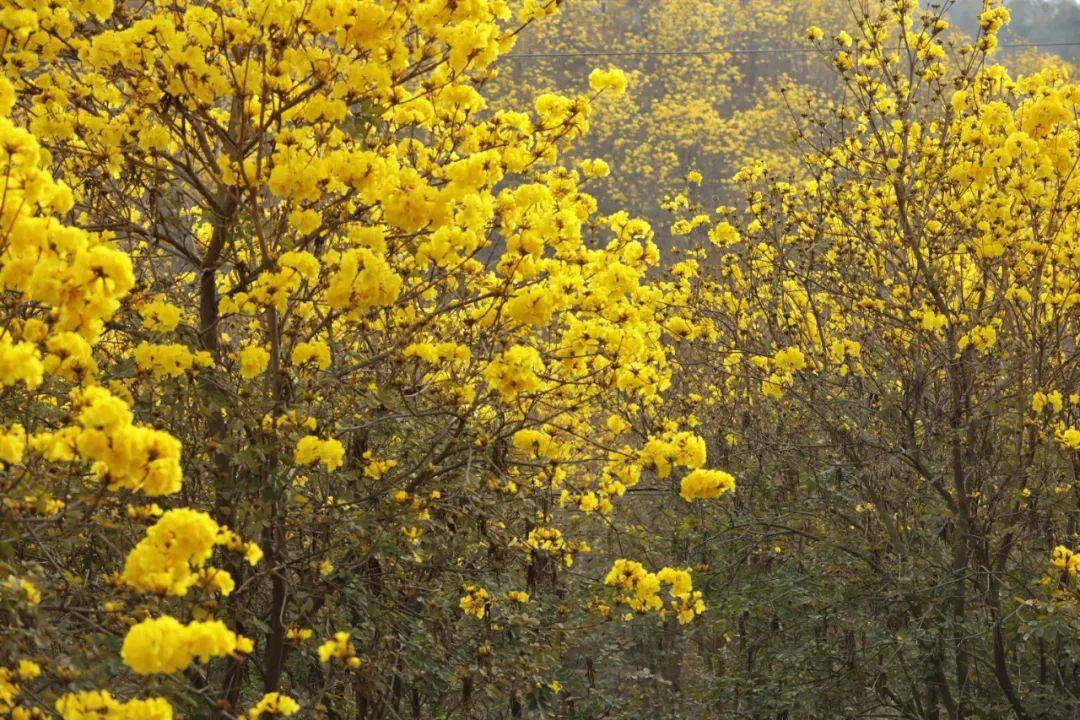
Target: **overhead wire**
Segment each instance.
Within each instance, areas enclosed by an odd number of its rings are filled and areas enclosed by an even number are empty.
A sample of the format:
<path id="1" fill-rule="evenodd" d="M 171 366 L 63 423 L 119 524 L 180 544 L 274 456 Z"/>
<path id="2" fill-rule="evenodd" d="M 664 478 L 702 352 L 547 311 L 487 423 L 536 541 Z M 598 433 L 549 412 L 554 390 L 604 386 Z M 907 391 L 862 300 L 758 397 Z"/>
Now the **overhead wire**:
<path id="1" fill-rule="evenodd" d="M 665 56 L 704 56 L 727 55 L 762 55 L 811 54 L 819 52 L 816 48 L 804 48 L 790 47 L 786 48 L 729 49 L 720 48 L 699 50 L 641 51 L 595 50 L 536 53 L 512 53 L 501 56 L 500 60 L 555 58 L 603 57 L 642 57 Z M 1080 42 L 1061 41 L 1063 42 L 1038 42 L 1002 43 L 996 47 L 1004 49 L 1011 49 L 1057 47 L 1080 47 Z"/>

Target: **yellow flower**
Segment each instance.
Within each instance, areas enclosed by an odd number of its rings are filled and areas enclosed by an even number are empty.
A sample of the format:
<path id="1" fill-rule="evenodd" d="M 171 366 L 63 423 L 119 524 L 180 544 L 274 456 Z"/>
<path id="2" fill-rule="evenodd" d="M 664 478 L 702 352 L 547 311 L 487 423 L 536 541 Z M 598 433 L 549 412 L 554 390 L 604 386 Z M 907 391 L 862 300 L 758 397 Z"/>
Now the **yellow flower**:
<path id="1" fill-rule="evenodd" d="M 294 346 L 291 356 L 292 364 L 298 366 L 308 362 L 313 362 L 321 369 L 326 370 L 331 364 L 331 357 L 329 345 L 325 342 L 320 340 L 315 340 L 308 342 L 302 342 Z"/>
<path id="2" fill-rule="evenodd" d="M 1080 553 L 1075 553 L 1064 546 L 1060 545 L 1053 549 L 1050 560 L 1052 566 L 1071 576 L 1075 576 L 1080 574 Z"/>
<path id="3" fill-rule="evenodd" d="M 21 424 L 15 423 L 10 426 L 7 430 L 0 430 L 0 461 L 10 464 L 18 463 L 22 460 L 27 438 L 25 430 Z"/>
<path id="4" fill-rule="evenodd" d="M 180 596 L 185 595 L 198 579 L 215 546 L 226 542 L 219 526 L 208 514 L 187 508 L 179 508 L 165 512 L 129 554 L 121 578 L 130 585 L 143 591 Z M 217 572 L 229 575 L 223 570 Z"/>
<path id="5" fill-rule="evenodd" d="M 295 462 L 302 465 L 310 465 L 316 462 L 321 462 L 328 471 L 337 470 L 344 462 L 344 447 L 337 439 L 322 440 L 318 437 L 309 435 L 301 438 L 297 444 L 294 455 Z"/>
<path id="6" fill-rule="evenodd" d="M 11 386 L 19 382 L 23 383 L 28 389 L 32 389 L 40 385 L 43 379 L 44 369 L 41 362 L 39 350 L 30 343 L 26 342 L 12 342 L 10 336 L 5 333 L 0 333 L 0 386 Z"/>
<path id="7" fill-rule="evenodd" d="M 244 552 L 245 560 L 252 566 L 257 565 L 262 559 L 264 554 L 260 547 L 255 542 L 247 542 L 244 547 Z"/>
<path id="8" fill-rule="evenodd" d="M 58 698 L 54 707 L 63 720 L 172 720 L 174 716 L 171 706 L 166 700 L 160 698 L 136 699 L 123 703 L 116 700 L 106 691 L 83 691 L 75 693 L 67 693 Z"/>
<path id="9" fill-rule="evenodd" d="M 628 80 L 625 74 L 621 69 L 610 67 L 607 70 L 595 69 L 589 74 L 589 85 L 592 90 L 596 92 L 604 92 L 610 90 L 614 97 L 620 97 L 625 93 L 628 86 Z"/>
<path id="10" fill-rule="evenodd" d="M 543 370 L 544 365 L 539 353 L 536 349 L 530 346 L 514 345 L 491 362 L 484 371 L 485 378 L 491 387 L 498 390 L 505 402 L 513 400 L 523 393 L 535 391 L 542 386 L 537 373 Z"/>
<path id="11" fill-rule="evenodd" d="M 264 695 L 250 711 L 247 716 L 251 720 L 257 720 L 265 715 L 276 717 L 290 717 L 299 711 L 300 707 L 298 702 L 289 696 L 275 692 L 271 692 Z"/>
<path id="12" fill-rule="evenodd" d="M 41 667 L 36 663 L 29 660 L 23 659 L 19 661 L 16 672 L 21 680 L 31 680 L 41 675 Z"/>
<path id="13" fill-rule="evenodd" d="M 1036 413 L 1040 413 L 1048 404 L 1054 413 L 1060 413 L 1064 406 L 1064 398 L 1060 391 L 1055 390 L 1048 393 L 1041 391 L 1036 391 L 1033 395 L 1031 403 L 1032 410 Z"/>
<path id="14" fill-rule="evenodd" d="M 293 627 L 288 629 L 286 637 L 290 640 L 299 642 L 310 639 L 313 635 L 313 631 L 309 628 L 303 628 Z"/>
<path id="15" fill-rule="evenodd" d="M 600 159 L 586 159 L 581 162 L 579 166 L 584 177 L 589 178 L 600 178 L 607 177 L 610 173 L 610 168 L 607 162 Z"/>
<path id="16" fill-rule="evenodd" d="M 333 637 L 322 644 L 318 649 L 318 655 L 321 663 L 325 663 L 334 658 L 341 660 L 347 663 L 355 657 L 355 649 L 353 645 L 350 641 L 350 633 L 345 631 L 338 631 Z"/>
<path id="17" fill-rule="evenodd" d="M 261 374 L 267 369 L 270 359 L 270 353 L 263 347 L 256 345 L 249 345 L 242 350 L 239 354 L 241 376 L 245 379 L 250 379 L 256 377 Z"/>
<path id="18" fill-rule="evenodd" d="M 180 308 L 168 302 L 160 295 L 139 308 L 139 312 L 143 319 L 143 327 L 154 332 L 166 333 L 175 330 L 181 319 L 181 312 Z"/>
<path id="19" fill-rule="evenodd" d="M 185 625 L 168 615 L 142 621 L 128 630 L 122 646 L 121 655 L 124 663 L 138 674 L 172 673 L 184 670 L 196 659 L 204 663 L 214 657 L 223 657 L 248 650 L 251 641 L 232 632 L 220 620 L 194 621 Z"/>
<path id="20" fill-rule="evenodd" d="M 773 360 L 778 371 L 785 374 L 790 374 L 801 370 L 806 367 L 806 360 L 802 350 L 796 347 L 788 347 L 777 352 L 774 356 Z"/>
<path id="21" fill-rule="evenodd" d="M 308 209 L 304 210 L 294 210 L 288 217 L 289 222 L 301 235 L 306 235 L 317 229 L 322 223 L 322 216 L 315 210 Z"/>
<path id="22" fill-rule="evenodd" d="M 471 585 L 466 585 L 463 589 L 465 594 L 460 598 L 459 605 L 462 611 L 466 614 L 481 619 L 485 617 L 491 598 L 487 590 Z"/>
<path id="23" fill-rule="evenodd" d="M 696 469 L 684 476 L 681 482 L 680 494 L 685 500 L 690 501 L 697 499 L 711 499 L 734 490 L 734 478 L 728 473 L 716 470 Z"/>
<path id="24" fill-rule="evenodd" d="M 34 438 L 34 443 L 43 447 L 43 453 L 56 459 L 70 459 L 71 444 L 81 457 L 95 462 L 95 472 L 108 480 L 110 489 L 124 488 L 141 491 L 150 496 L 172 494 L 179 491 L 182 481 L 180 463 L 181 443 L 170 435 L 150 428 L 133 424 L 133 416 L 126 403 L 101 387 L 89 387 L 72 394 L 78 410 L 78 427 L 52 435 L 44 434 Z"/>
<path id="25" fill-rule="evenodd" d="M 402 284 L 402 279 L 383 258 L 366 248 L 355 248 L 336 256 L 337 270 L 330 276 L 326 296 L 327 305 L 333 310 L 348 310 L 356 316 L 372 307 L 390 305 L 398 298 Z"/>
<path id="26" fill-rule="evenodd" d="M 1070 427 L 1056 432 L 1056 438 L 1059 445 L 1063 448 L 1069 450 L 1080 450 L 1080 428 L 1074 427 Z"/>

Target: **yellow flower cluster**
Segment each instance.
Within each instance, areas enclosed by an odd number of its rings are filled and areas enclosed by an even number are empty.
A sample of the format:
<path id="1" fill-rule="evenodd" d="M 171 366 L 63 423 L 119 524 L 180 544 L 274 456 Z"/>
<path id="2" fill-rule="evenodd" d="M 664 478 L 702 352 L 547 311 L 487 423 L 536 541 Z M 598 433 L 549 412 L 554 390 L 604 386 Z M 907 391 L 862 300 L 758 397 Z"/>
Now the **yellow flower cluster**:
<path id="1" fill-rule="evenodd" d="M 687 569 L 666 567 L 655 573 L 648 572 L 641 563 L 618 558 L 604 579 L 604 584 L 617 590 L 616 602 L 626 605 L 636 613 L 658 612 L 662 618 L 669 612 L 673 613 L 680 624 L 686 624 L 692 621 L 696 615 L 704 612 L 705 607 L 701 592 L 693 590 L 691 572 Z M 660 593 L 664 584 L 669 585 L 670 602 L 666 608 Z"/>
<path id="2" fill-rule="evenodd" d="M 173 332 L 181 321 L 181 309 L 170 303 L 161 296 L 157 296 L 152 300 L 141 305 L 138 310 L 143 320 L 143 327 L 150 331 L 162 333 Z"/>
<path id="3" fill-rule="evenodd" d="M 1043 391 L 1039 390 L 1033 394 L 1030 407 L 1044 427 L 1053 431 L 1053 436 L 1059 447 L 1067 451 L 1073 451 L 1080 450 L 1080 428 L 1068 424 L 1068 418 L 1061 419 L 1066 410 L 1066 399 L 1060 390 Z M 1068 398 L 1068 408 L 1080 407 L 1080 393 L 1071 393 Z"/>
<path id="4" fill-rule="evenodd" d="M 699 468 L 706 463 L 706 447 L 704 439 L 690 432 L 672 433 L 665 437 L 658 437 L 650 439 L 641 450 L 639 460 L 643 467 L 653 471 L 661 478 L 667 478 L 674 467 L 678 466 L 693 469 Z"/>
<path id="5" fill-rule="evenodd" d="M 291 354 L 291 360 L 294 365 L 298 366 L 310 362 L 315 364 L 319 369 L 326 370 L 331 366 L 331 354 L 329 345 L 325 341 L 319 340 L 312 340 L 312 341 L 297 343 L 294 347 Z"/>
<path id="6" fill-rule="evenodd" d="M 589 76 L 589 85 L 592 90 L 597 92 L 611 91 L 612 98 L 617 98 L 623 95 L 626 91 L 628 87 L 628 80 L 624 72 L 617 68 L 610 67 L 606 70 L 596 69 L 591 72 Z"/>
<path id="7" fill-rule="evenodd" d="M 222 298 L 219 305 L 221 314 L 242 313 L 255 314 L 259 308 L 273 308 L 280 313 L 286 312 L 290 300 L 302 291 L 305 283 L 309 285 L 317 281 L 320 270 L 320 263 L 314 255 L 305 251 L 286 251 L 277 258 L 277 270 L 268 270 L 260 273 L 253 283 L 250 293 L 237 292 L 230 297 Z"/>
<path id="8" fill-rule="evenodd" d="M 509 402 L 514 400 L 523 394 L 537 391 L 543 386 L 539 375 L 544 369 L 544 363 L 538 351 L 531 346 L 515 345 L 493 360 L 484 371 L 485 378 L 491 387 L 499 392 L 503 400 Z"/>
<path id="9" fill-rule="evenodd" d="M 296 700 L 287 695 L 275 692 L 271 692 L 264 695 L 251 709 L 247 715 L 248 720 L 258 720 L 264 716 L 281 717 L 289 717 L 299 712 L 300 706 Z"/>
<path id="10" fill-rule="evenodd" d="M 1071 578 L 1080 575 L 1080 553 L 1073 552 L 1065 546 L 1059 545 L 1054 548 L 1051 554 L 1050 561 L 1051 565 L 1064 573 Z"/>
<path id="11" fill-rule="evenodd" d="M 11 109 L 9 105 L 0 109 L 0 162 L 4 167 L 7 189 L 0 201 L 0 288 L 19 293 L 27 302 L 38 303 L 50 308 L 53 331 L 73 331 L 92 341 L 100 336 L 106 322 L 118 309 L 120 301 L 134 285 L 134 275 L 127 255 L 111 246 L 107 240 L 61 224 L 47 212 L 66 213 L 72 208 L 74 198 L 67 187 L 54 181 L 41 167 L 44 158 L 35 138 L 3 116 Z M 0 97 L 11 96 L 11 84 L 0 76 Z M 0 382 L 8 383 L 0 363 Z M 0 342 L 0 361 L 7 349 Z"/>
<path id="12" fill-rule="evenodd" d="M 540 457 L 556 459 L 562 454 L 563 448 L 550 434 L 542 430 L 530 429 L 523 429 L 514 433 L 512 441 L 515 447 L 533 458 Z"/>
<path id="13" fill-rule="evenodd" d="M 294 642 L 302 642 L 311 638 L 314 634 L 313 630 L 309 628 L 292 627 L 287 630 L 286 638 Z"/>
<path id="14" fill-rule="evenodd" d="M 92 355 L 92 347 L 82 336 L 69 332 L 63 332 L 49 335 L 45 341 L 46 353 L 43 362 L 46 373 L 56 375 L 76 384 L 92 379 L 97 374 L 97 365 Z M 26 323 L 23 333 L 24 337 L 36 336 L 38 334 L 32 323 Z"/>
<path id="15" fill-rule="evenodd" d="M 1066 427 L 1063 425 L 1055 431 L 1055 437 L 1060 447 L 1067 450 L 1075 451 L 1080 450 L 1080 428 L 1076 427 Z"/>
<path id="16" fill-rule="evenodd" d="M 398 298 L 402 285 L 402 279 L 383 258 L 376 255 L 368 248 L 356 248 L 340 254 L 329 253 L 325 260 L 336 268 L 330 276 L 325 300 L 331 309 L 348 311 L 349 316 L 358 319 L 367 310 L 373 307 L 390 305 Z"/>
<path id="17" fill-rule="evenodd" d="M 54 433 L 39 433 L 32 438 L 31 446 L 51 461 L 70 461 L 79 458 L 93 461 L 95 472 L 107 481 L 110 491 L 122 488 L 141 492 L 150 496 L 173 494 L 180 489 L 182 481 L 180 462 L 181 446 L 178 440 L 166 433 L 134 423 L 133 415 L 125 402 L 102 387 L 89 387 L 73 393 L 77 424 Z"/>
<path id="18" fill-rule="evenodd" d="M 22 460 L 27 440 L 27 436 L 25 430 L 21 424 L 15 423 L 6 429 L 0 429 L 0 459 L 3 463 L 12 464 L 18 463 Z"/>
<path id="19" fill-rule="evenodd" d="M 21 341 L 13 341 L 9 334 L 4 332 L 0 334 L 0 385 L 9 387 L 22 382 L 28 390 L 35 388 L 43 381 L 44 370 L 39 350 L 32 343 Z"/>
<path id="20" fill-rule="evenodd" d="M 695 469 L 682 478 L 680 493 L 685 500 L 690 501 L 697 499 L 713 499 L 734 490 L 735 486 L 734 478 L 729 473 L 717 470 L 701 469 Z"/>
<path id="21" fill-rule="evenodd" d="M 460 599 L 459 604 L 460 609 L 466 614 L 475 617 L 479 619 L 483 619 L 487 613 L 491 600 L 491 596 L 489 592 L 483 588 L 472 585 L 465 585 L 463 589 L 464 593 Z"/>
<path id="22" fill-rule="evenodd" d="M 366 451 L 363 456 L 365 465 L 364 470 L 364 476 L 377 481 L 399 464 L 395 459 L 379 459 L 374 457 L 371 451 Z M 438 497 L 437 490 L 435 497 Z"/>
<path id="23" fill-rule="evenodd" d="M 22 710 L 17 706 L 17 698 L 24 691 L 21 683 L 37 678 L 41 673 L 40 667 L 32 661 L 23 659 L 14 668 L 0 667 L 0 714 L 8 714 L 12 717 L 17 717 Z"/>
<path id="24" fill-rule="evenodd" d="M 270 361 L 270 354 L 264 347 L 256 345 L 250 345 L 243 348 L 239 353 L 238 357 L 240 364 L 240 375 L 245 379 L 251 379 L 260 375 L 267 369 Z"/>
<path id="25" fill-rule="evenodd" d="M 197 659 L 203 663 L 215 657 L 235 656 L 251 652 L 253 645 L 252 641 L 229 630 L 225 624 L 216 620 L 194 621 L 185 625 L 169 615 L 145 620 L 135 625 L 126 633 L 120 653 L 124 663 L 135 672 L 142 675 L 180 672 Z"/>
<path id="26" fill-rule="evenodd" d="M 155 698 L 142 700 L 138 699 L 122 702 L 115 699 L 106 691 L 84 691 L 76 693 L 69 693 L 62 696 L 55 702 L 55 708 L 63 720 L 170 720 L 174 717 L 171 705 L 165 699 Z"/>
<path id="27" fill-rule="evenodd" d="M 295 449 L 294 458 L 295 462 L 302 465 L 310 465 L 319 461 L 329 471 L 337 470 L 344 463 L 344 448 L 340 441 L 333 439 L 323 440 L 315 436 L 308 435 L 303 437 L 299 440 Z"/>
<path id="28" fill-rule="evenodd" d="M 261 551 L 252 543 L 242 544 L 235 534 L 221 527 L 206 513 L 187 508 L 166 511 L 129 554 L 121 577 L 128 584 L 143 591 L 183 597 L 193 585 L 206 581 L 227 596 L 235 584 L 227 571 L 205 565 L 216 545 L 224 545 L 237 549 L 243 546 L 248 560 L 253 566 L 261 556 Z"/>
<path id="29" fill-rule="evenodd" d="M 321 663 L 326 663 L 335 658 L 349 667 L 356 668 L 360 666 L 360 659 L 356 657 L 356 650 L 350 639 L 351 633 L 344 631 L 338 631 L 332 638 L 321 644 L 317 651 Z"/>
<path id="30" fill-rule="evenodd" d="M 137 365 L 140 369 L 150 372 L 154 378 L 169 377 L 178 377 L 196 368 L 205 368 L 213 366 L 213 360 L 210 354 L 205 351 L 191 352 L 187 346 L 180 344 L 154 344 L 143 342 L 136 346 L 133 355 Z"/>
<path id="31" fill-rule="evenodd" d="M 1064 399 L 1062 393 L 1057 390 L 1046 392 L 1041 390 L 1035 392 L 1032 397 L 1031 404 L 1031 409 L 1036 413 L 1041 413 L 1045 408 L 1049 407 L 1053 413 L 1058 413 L 1062 411 L 1064 404 Z"/>
<path id="32" fill-rule="evenodd" d="M 590 552 L 588 544 L 583 541 L 568 541 L 560 529 L 553 527 L 537 527 L 530 531 L 523 544 L 527 550 L 543 553 L 560 562 L 567 567 L 572 567 L 575 555 Z"/>
<path id="33" fill-rule="evenodd" d="M 752 359 L 755 365 L 764 368 L 770 368 L 774 371 L 761 381 L 761 391 L 763 395 L 775 399 L 783 397 L 785 391 L 793 385 L 796 373 L 803 370 L 807 367 L 806 356 L 799 347 L 787 347 L 779 350 L 770 358 L 759 356 Z"/>

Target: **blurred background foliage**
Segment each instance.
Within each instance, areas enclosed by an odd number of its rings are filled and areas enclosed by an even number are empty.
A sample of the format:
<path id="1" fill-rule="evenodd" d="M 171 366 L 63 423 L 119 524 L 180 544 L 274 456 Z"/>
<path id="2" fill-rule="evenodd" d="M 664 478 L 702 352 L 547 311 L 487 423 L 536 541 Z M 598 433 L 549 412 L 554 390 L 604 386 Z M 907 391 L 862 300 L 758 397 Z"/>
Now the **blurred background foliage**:
<path id="1" fill-rule="evenodd" d="M 797 156 L 792 133 L 800 114 L 837 98 L 837 77 L 805 43 L 805 30 L 814 24 L 831 33 L 850 26 L 855 4 L 847 0 L 567 0 L 557 16 L 524 29 L 514 50 L 499 60 L 499 74 L 487 89 L 508 107 L 528 106 L 539 92 L 573 92 L 592 68 L 611 64 L 631 74 L 630 92 L 598 111 L 576 151 L 579 157 L 600 157 L 610 164 L 612 173 L 592 187 L 604 212 L 627 208 L 658 221 L 662 191 L 676 187 L 691 168 L 704 175 L 704 196 L 733 197 L 729 180 L 746 162 L 762 160 L 775 169 L 794 167 Z M 1080 5 L 1072 0 L 1008 0 L 1013 19 L 1000 36 L 1002 46 L 996 58 L 1018 73 L 1032 73 L 1048 63 L 1074 65 L 1080 58 L 1080 47 L 1066 44 L 1080 39 Z M 968 35 L 977 30 L 983 0 L 959 0 L 945 13 L 956 33 Z"/>

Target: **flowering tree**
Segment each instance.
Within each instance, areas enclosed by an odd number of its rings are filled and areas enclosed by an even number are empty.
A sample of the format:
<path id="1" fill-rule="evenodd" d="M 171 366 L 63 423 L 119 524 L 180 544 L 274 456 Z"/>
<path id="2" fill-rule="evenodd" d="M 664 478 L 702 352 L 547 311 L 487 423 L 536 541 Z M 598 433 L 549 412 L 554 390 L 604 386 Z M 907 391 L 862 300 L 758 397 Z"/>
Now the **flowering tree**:
<path id="1" fill-rule="evenodd" d="M 740 173 L 746 203 L 740 211 L 679 210 L 681 230 L 707 236 L 716 249 L 700 261 L 708 268 L 688 317 L 685 375 L 674 384 L 700 387 L 713 378 L 704 427 L 713 425 L 751 500 L 725 527 L 756 560 L 730 573 L 734 594 L 768 576 L 761 599 L 763 639 L 802 633 L 807 650 L 790 658 L 770 649 L 765 654 L 822 689 L 815 701 L 840 703 L 851 713 L 893 712 L 912 717 L 1066 717 L 1075 711 L 1077 607 L 1075 545 L 1080 403 L 1077 354 L 1078 250 L 1080 91 L 1057 67 L 1016 79 L 987 60 L 1009 15 L 1005 7 L 987 2 L 978 37 L 967 44 L 949 36 L 943 7 L 924 11 L 902 0 L 861 8 L 853 32 L 808 31 L 845 86 L 846 102 L 802 129 L 804 181 L 776 177 L 758 163 Z M 797 591 L 789 603 L 771 601 L 788 582 L 836 587 L 838 594 Z"/>
<path id="2" fill-rule="evenodd" d="M 668 0 L 662 3 L 633 0 L 571 0 L 557 17 L 529 28 L 508 58 L 502 57 L 489 87 L 495 104 L 512 107 L 539 92 L 574 90 L 596 61 L 606 55 L 628 73 L 629 89 L 622 98 L 602 98 L 589 131 L 565 157 L 602 157 L 611 167 L 611 174 L 591 188 L 602 206 L 633 206 L 656 222 L 664 221 L 657 189 L 676 191 L 690 170 L 702 174 L 701 193 L 718 194 L 726 204 L 738 199 L 730 177 L 751 161 L 761 161 L 774 171 L 789 172 L 799 164 L 799 147 L 792 141 L 793 119 L 805 121 L 807 105 L 816 110 L 840 98 L 841 85 L 827 64 L 820 63 L 804 34 L 809 26 L 845 28 L 861 4 L 826 0 L 779 2 L 772 0 Z M 1080 14 L 1072 0 L 1012 0 L 1009 5 L 1024 7 L 1002 44 L 1066 40 Z M 1006 48 L 1001 53 L 1012 70 L 1028 73 L 1060 60 L 1052 51 L 1073 59 L 1069 46 Z M 951 35 L 973 30 L 981 4 L 975 0 L 952 4 L 945 15 L 952 21 Z"/>
<path id="3" fill-rule="evenodd" d="M 703 442 L 663 414 L 662 396 L 671 375 L 662 317 L 665 292 L 644 277 L 659 256 L 647 224 L 623 214 L 600 218 L 584 186 L 598 165 L 560 166 L 559 149 L 588 130 L 593 99 L 626 90 L 619 70 L 595 70 L 581 96 L 540 95 L 527 111 L 489 111 L 479 88 L 522 27 L 556 12 L 555 0 L 170 2 L 138 5 L 72 2 L 2 8 L 5 188 L 2 275 L 6 311 L 2 341 L 6 575 L 4 601 L 18 628 L 4 647 L 0 714 L 38 718 L 50 707 L 65 718 L 284 717 L 300 711 L 334 717 L 436 716 L 544 702 L 552 690 L 550 667 L 595 605 L 690 620 L 705 607 L 686 569 L 620 564 L 600 557 L 576 580 L 568 571 L 611 518 L 615 501 L 645 473 L 695 470 L 687 497 L 716 497 L 722 489 L 706 474 Z"/>
<path id="4" fill-rule="evenodd" d="M 807 29 L 845 100 L 767 89 L 744 107 L 742 130 L 718 137 L 742 70 L 705 60 L 696 66 L 718 80 L 707 94 L 683 77 L 667 95 L 612 68 L 582 69 L 568 95 L 521 85 L 491 89 L 519 36 L 550 31 L 558 0 L 173 0 L 115 5 L 107 0 L 0 0 L 0 152 L 5 182 L 0 198 L 0 614 L 0 717 L 75 719 L 489 717 L 1072 717 L 1076 707 L 1078 395 L 1078 89 L 1060 63 L 1021 77 L 988 62 L 1009 12 L 987 1 L 971 41 L 948 30 L 949 3 L 921 11 L 913 0 L 856 2 L 849 31 Z M 740 207 L 708 210 L 690 196 L 720 186 L 690 171 L 694 192 L 665 198 L 674 236 L 701 246 L 664 260 L 649 223 L 625 211 L 601 215 L 595 195 L 610 153 L 652 167 L 632 146 L 655 131 L 663 161 L 623 183 L 636 209 L 660 179 L 682 176 L 703 135 L 725 162 L 749 155 L 749 130 L 781 115 L 805 121 L 792 148 L 770 127 L 767 152 L 739 173 Z M 831 22 L 837 6 L 679 2 L 636 13 L 667 44 L 691 31 L 740 48 L 763 23 Z M 617 134 L 626 103 L 648 109 L 632 137 Z M 634 18 L 634 4 L 612 3 L 614 18 Z M 802 159 L 780 178 L 776 158 Z M 672 123 L 685 108 L 700 124 Z"/>

